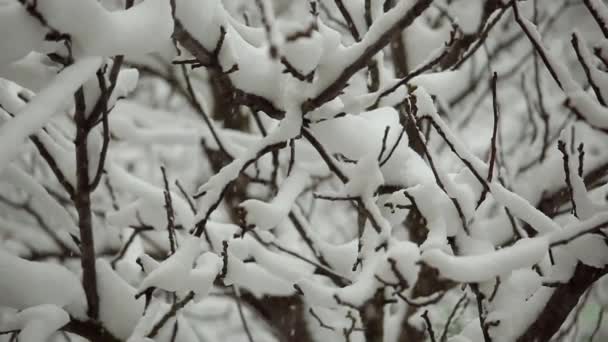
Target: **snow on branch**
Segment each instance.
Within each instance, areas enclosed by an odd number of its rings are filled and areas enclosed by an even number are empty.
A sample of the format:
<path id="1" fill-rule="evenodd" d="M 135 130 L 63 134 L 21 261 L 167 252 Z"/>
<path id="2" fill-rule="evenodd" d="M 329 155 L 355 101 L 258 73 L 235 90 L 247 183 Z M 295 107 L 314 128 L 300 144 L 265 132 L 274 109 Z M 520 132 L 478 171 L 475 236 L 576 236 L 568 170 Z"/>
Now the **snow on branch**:
<path id="1" fill-rule="evenodd" d="M 0 0 L 0 257 L 0 340 L 34 341 L 83 338 L 93 342 L 184 342 L 238 340 L 259 341 L 451 341 L 476 342 L 601 339 L 605 311 L 603 288 L 608 267 L 608 154 L 605 150 L 608 91 L 608 11 L 602 1 L 586 0 L 578 8 L 570 1 L 510 1 L 354 0 L 350 1 L 200 0 Z M 595 326 L 588 328 L 581 318 L 593 310 Z M 586 20 L 573 33 L 567 20 Z"/>

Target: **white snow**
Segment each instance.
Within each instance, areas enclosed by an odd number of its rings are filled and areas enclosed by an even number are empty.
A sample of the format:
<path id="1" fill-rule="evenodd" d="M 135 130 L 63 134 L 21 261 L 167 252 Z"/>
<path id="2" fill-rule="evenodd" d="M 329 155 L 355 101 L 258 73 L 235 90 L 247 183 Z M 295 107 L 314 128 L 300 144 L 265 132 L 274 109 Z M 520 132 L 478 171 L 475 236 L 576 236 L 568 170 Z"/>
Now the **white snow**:
<path id="1" fill-rule="evenodd" d="M 447 293 L 416 298 L 412 292 L 424 265 L 437 270 L 440 276 L 462 284 L 479 282 L 487 321 L 501 320 L 488 329 L 495 342 L 511 342 L 534 321 L 553 292 L 546 283 L 570 281 L 579 263 L 600 268 L 608 265 L 608 247 L 599 232 L 607 233 L 606 186 L 596 187 L 603 178 L 588 184 L 578 174 L 578 156 L 571 150 L 568 168 L 576 217 L 565 211 L 571 203 L 565 196 L 558 213 L 549 213 L 540 203 L 565 187 L 562 157 L 551 142 L 545 159 L 522 171 L 524 163 L 535 160 L 542 138 L 530 139 L 527 113 L 519 88 L 505 67 L 519 67 L 513 74 L 523 73 L 523 93 L 531 91 L 530 60 L 516 58 L 523 50 L 519 40 L 489 61 L 486 57 L 511 38 L 526 40 L 519 27 L 500 22 L 486 41 L 487 45 L 456 71 L 428 70 L 377 102 L 378 96 L 398 83 L 388 46 L 371 58 L 379 68 L 379 91 L 369 92 L 370 73 L 362 64 L 356 74 L 352 65 L 415 6 L 428 6 L 429 0 L 401 0 L 384 13 L 384 0 L 371 0 L 373 25 L 365 23 L 364 2 L 344 1 L 362 38 L 355 43 L 346 28 L 330 28 L 324 8 L 318 17 L 308 12 L 313 1 L 261 0 L 263 14 L 252 0 L 176 0 L 176 20 L 201 48 L 212 54 L 214 73 L 233 69 L 226 77 L 238 91 L 260 96 L 285 113 L 284 119 L 260 111 L 265 137 L 252 119 L 244 130 L 224 127 L 212 108 L 214 92 L 208 67 L 187 69 L 195 94 L 190 100 L 183 77 L 171 62 L 201 55 L 172 40 L 171 0 L 138 0 L 132 9 L 123 10 L 124 0 L 68 0 L 38 1 L 36 8 L 49 26 L 69 35 L 75 63 L 62 70 L 46 54 L 66 52 L 63 43 L 43 40 L 48 31 L 16 0 L 0 0 L 0 127 L 0 189 L 9 199 L 24 199 L 74 255 L 46 258 L 45 253 L 64 253 L 50 234 L 41 234 L 37 218 L 8 204 L 0 204 L 0 331 L 20 328 L 19 341 L 45 341 L 71 319 L 88 320 L 77 247 L 68 234 L 78 235 L 76 211 L 46 166 L 27 138 L 37 136 L 71 184 L 75 184 L 73 93 L 82 86 L 88 106 L 98 100 L 101 92 L 95 72 L 111 69 L 111 56 L 126 54 L 126 61 L 109 101 L 112 142 L 102 185 L 91 195 L 96 252 L 106 255 L 125 245 L 132 233 L 138 235 L 115 265 L 101 258 L 96 260 L 99 324 L 121 340 L 136 342 L 169 341 L 175 324 L 179 323 L 176 342 L 204 339 L 246 340 L 234 301 L 224 291 L 231 287 L 263 302 L 269 297 L 299 297 L 308 331 L 319 341 L 342 340 L 352 323 L 356 328 L 349 341 L 364 341 L 363 316 L 382 309 L 384 342 L 398 341 L 405 319 L 414 329 L 425 329 L 420 313 L 427 310 L 439 333 L 446 311 L 465 290 L 455 287 Z M 578 112 L 577 123 L 566 122 L 560 137 L 568 145 L 585 144 L 584 173 L 598 169 L 606 159 L 599 129 L 608 129 L 608 110 L 597 101 L 594 89 L 585 89 L 586 75 L 571 68 L 577 62 L 569 44 L 559 45 L 551 34 L 543 37 L 529 19 L 522 18 L 524 27 L 544 50 L 563 92 L 552 83 L 546 70 L 540 73 L 552 133 L 570 109 Z M 443 53 L 453 17 L 466 34 L 478 30 L 483 0 L 455 0 L 429 7 L 402 35 L 410 71 Z M 486 67 L 499 71 L 501 115 L 496 169 L 488 182 L 489 125 L 492 120 L 490 88 L 485 86 Z M 606 93 L 608 78 L 591 48 L 608 48 L 598 31 L 576 33 L 584 62 L 591 67 L 591 79 Z M 471 302 L 453 324 L 447 342 L 483 342 L 473 296 L 465 292 Z M 215 118 L 211 121 L 231 159 L 218 171 L 201 148 L 201 139 L 212 151 L 220 147 L 190 101 L 195 100 Z M 409 119 L 399 106 L 404 100 L 414 101 L 428 151 L 422 155 L 413 150 L 403 124 Z M 159 165 L 166 165 L 177 228 L 177 251 L 169 253 L 166 204 Z M 343 74 L 353 74 L 336 97 L 308 113 L 301 112 L 302 103 L 320 94 Z M 103 141 L 100 124 L 88 133 L 89 175 L 95 174 Z M 182 300 L 189 293 L 195 297 L 176 312 L 154 338 L 145 337 L 172 305 L 170 296 Z M 337 180 L 316 149 L 301 136 L 304 129 L 315 137 L 346 179 Z M 262 181 L 247 184 L 237 202 L 221 199 L 243 172 Z M 253 309 L 245 308 L 256 341 L 274 338 Z M 388 303 L 361 313 L 352 307 L 366 304 L 380 289 Z M 413 231 L 407 220 L 415 205 L 424 218 L 424 232 Z M 273 172 L 270 148 L 278 150 L 277 189 L 265 183 Z M 286 70 L 283 58 L 302 74 L 314 71 L 312 82 L 298 80 Z M 400 295 L 417 302 L 443 296 L 440 302 L 416 311 Z M 608 303 L 607 281 L 597 284 L 597 303 Z M 237 204 L 243 209 L 250 232 L 235 224 Z M 135 295 L 157 288 L 148 308 Z M 588 2 L 607 21 L 608 9 L 600 0 Z M 292 138 L 295 144 L 295 162 L 290 174 L 286 173 Z M 196 238 L 187 232 L 204 220 L 204 235 Z M 323 328 L 307 309 L 312 309 L 336 331 Z M 542 20 L 556 13 L 558 3 L 540 11 Z M 332 0 L 324 1 L 332 15 L 343 21 Z M 519 225 L 528 224 L 538 233 L 530 239 Z M 368 215 L 361 226 L 356 207 L 361 204 Z M 486 202 L 476 205 L 485 186 L 490 188 Z M 314 194 L 348 198 L 332 201 L 315 198 Z M 185 199 L 198 186 L 192 209 Z M 260 13 L 271 23 L 268 31 L 260 25 Z M 279 58 L 270 58 L 269 46 L 276 46 Z M 138 233 L 139 223 L 156 229 Z M 530 6 L 516 3 L 528 17 Z M 570 54 L 543 46 L 568 48 Z M 28 257 L 45 259 L 44 263 L 24 260 Z M 300 34 L 313 24 L 318 26 L 308 34 Z M 177 192 L 176 178 L 187 194 Z M 507 209 L 519 226 L 513 229 Z M 384 184 L 393 191 L 376 193 Z M 538 94 L 531 94 L 535 112 Z M 428 136 L 423 125 L 432 122 Z M 300 31 L 296 41 L 286 38 Z"/>
<path id="2" fill-rule="evenodd" d="M 50 304 L 43 304 L 27 308 L 11 316 L 0 319 L 0 330 L 20 330 L 17 339 L 23 342 L 36 342 L 48 340 L 54 332 L 58 330 L 70 321 L 68 313 L 58 306 Z"/>
<path id="3" fill-rule="evenodd" d="M 255 263 L 250 262 L 246 263 L 233 254 L 229 252 L 228 259 L 227 273 L 224 279 L 224 285 L 230 285 L 234 284 L 249 291 L 256 297 L 260 298 L 264 295 L 285 296 L 289 296 L 295 292 L 294 288 L 286 281 L 276 276 L 267 270 Z"/>
<path id="4" fill-rule="evenodd" d="M 296 199 L 307 185 L 309 177 L 307 173 L 301 170 L 295 170 L 292 174 L 284 180 L 280 186 L 279 191 L 273 200 L 269 203 L 264 202 L 259 200 L 251 199 L 242 202 L 240 206 L 246 210 L 246 222 L 262 230 L 268 230 L 274 228 L 286 218 L 295 202 Z"/>
<path id="5" fill-rule="evenodd" d="M 99 297 L 99 319 L 110 332 L 118 338 L 125 339 L 131 335 L 133 329 L 143 314 L 144 308 L 144 298 L 135 299 L 136 290 L 132 287 L 115 272 L 107 261 L 99 258 L 96 262 L 97 282 L 97 289 Z"/>
<path id="6" fill-rule="evenodd" d="M 281 122 L 279 126 L 272 131 L 265 137 L 257 141 L 254 145 L 249 147 L 243 154 L 221 169 L 218 173 L 214 175 L 204 184 L 198 189 L 198 193 L 205 193 L 199 202 L 199 212 L 196 218 L 196 222 L 206 217 L 208 211 L 220 198 L 225 187 L 231 182 L 236 179 L 245 166 L 251 161 L 256 159 L 257 154 L 271 145 L 286 141 L 300 134 L 300 130 L 302 122 L 302 117 L 299 109 L 293 108 L 293 111 L 289 111 Z"/>
<path id="7" fill-rule="evenodd" d="M 460 282 L 481 282 L 493 279 L 497 276 L 507 274 L 514 270 L 530 267 L 540 261 L 547 254 L 548 248 L 548 239 L 542 237 L 518 240 L 514 245 L 500 249 L 491 253 L 469 256 L 451 256 L 438 249 L 425 250 L 422 254 L 421 260 L 430 266 L 438 269 L 442 276 Z"/>
<path id="8" fill-rule="evenodd" d="M 283 46 L 282 52 L 289 63 L 293 66 L 298 69 L 299 72 L 305 75 L 314 70 L 317 66 L 321 57 L 322 49 L 320 42 L 321 39 L 319 33 L 313 32 L 311 38 L 301 39 L 291 42 L 286 42 Z"/>
<path id="9" fill-rule="evenodd" d="M 74 47 L 76 55 L 97 56 L 109 56 L 121 54 L 132 54 L 139 55 L 160 50 L 169 39 L 173 30 L 173 23 L 169 2 L 162 0 L 148 0 L 141 2 L 127 10 L 108 12 L 99 2 L 92 0 L 58 0 L 54 1 L 46 1 L 38 3 L 38 9 L 46 19 L 51 26 L 63 33 L 70 34 L 74 43 Z"/>
<path id="10" fill-rule="evenodd" d="M 399 273 L 407 282 L 411 288 L 417 281 L 420 268 L 418 262 L 420 259 L 420 250 L 414 243 L 407 241 L 402 241 L 394 244 L 390 247 L 386 256 L 387 261 L 379 270 L 378 274 L 384 281 L 391 282 L 397 282 L 398 280 L 388 260 L 392 258 L 395 262 L 395 266 Z"/>
<path id="11" fill-rule="evenodd" d="M 80 314 L 79 310 L 84 310 L 85 302 L 84 291 L 77 276 L 62 266 L 54 264 L 28 261 L 0 250 L 0 305 L 22 310 L 31 307 L 44 304 L 49 304 L 64 308 L 69 307 L 72 314 Z"/>
<path id="12" fill-rule="evenodd" d="M 18 187 L 32 196 L 32 204 L 41 214 L 49 224 L 54 227 L 60 227 L 70 233 L 79 235 L 79 231 L 69 213 L 49 194 L 45 188 L 30 175 L 16 166 L 12 165 L 0 172 L 0 182 L 8 183 Z"/>
<path id="13" fill-rule="evenodd" d="M 567 225 L 561 230 L 553 233 L 549 235 L 550 243 L 568 242 L 565 248 L 570 253 L 585 264 L 600 268 L 608 263 L 608 247 L 603 240 L 594 235 L 588 234 L 599 227 L 605 226 L 608 221 L 608 214 L 604 212 L 595 215 L 591 218 L 584 221 L 571 223 Z"/>
<path id="14" fill-rule="evenodd" d="M 46 55 L 36 52 L 31 52 L 24 57 L 11 63 L 3 65 L 0 61 L 0 77 L 1 77 L 14 82 L 27 89 L 36 92 L 45 87 L 56 75 L 58 70 L 54 67 L 50 67 L 48 64 L 48 58 Z M 7 58 L 3 53 L 0 58 Z M 3 101 L 3 105 L 6 109 L 6 102 Z M 10 32 L 19 32 L 15 30 L 10 30 Z M 26 40 L 26 38 L 22 38 L 22 40 Z"/>
<path id="15" fill-rule="evenodd" d="M 129 173 L 116 164 L 108 162 L 106 168 L 109 176 L 113 183 L 138 197 L 134 202 L 124 206 L 118 211 L 108 213 L 107 218 L 108 222 L 114 225 L 125 227 L 131 225 L 138 225 L 138 215 L 143 221 L 143 223 L 154 225 L 155 229 L 165 229 L 167 226 L 167 214 L 165 208 L 164 188 L 158 187 L 147 182 Z M 188 204 L 181 196 L 170 190 L 172 204 L 174 211 L 176 224 L 180 224 L 188 229 L 194 225 L 194 217 Z"/>
<path id="16" fill-rule="evenodd" d="M 215 279 L 222 267 L 222 261 L 215 253 L 206 252 L 197 259 L 197 265 L 190 273 L 187 280 L 188 284 L 188 289 L 196 294 L 194 300 L 199 301 L 207 296 L 213 285 Z"/>
<path id="17" fill-rule="evenodd" d="M 327 27 L 321 26 L 320 31 L 326 40 L 324 49 L 325 53 L 322 57 L 318 70 L 320 76 L 315 82 L 315 86 L 318 91 L 322 91 L 338 77 L 344 68 L 337 68 L 336 65 L 348 66 L 352 64 L 358 56 L 359 56 L 375 42 L 379 39 L 382 34 L 391 27 L 395 25 L 415 5 L 417 1 L 399 1 L 392 9 L 378 17 L 363 37 L 361 41 L 353 44 L 346 48 L 339 44 L 340 37 L 338 33 Z"/>
<path id="18" fill-rule="evenodd" d="M 42 45 L 45 32 L 45 29 L 33 17 L 28 14 L 23 5 L 15 1 L 8 3 L 0 3 L 0 30 L 3 34 L 3 38 L 0 42 L 0 67 L 17 60 L 28 54 L 29 52 L 38 48 Z"/>
<path id="19" fill-rule="evenodd" d="M 532 205 L 526 200 L 515 193 L 504 188 L 501 184 L 495 182 L 489 185 L 493 197 L 501 204 L 507 207 L 511 211 L 513 215 L 528 223 L 536 230 L 540 233 L 548 233 L 561 230 L 560 226 Z"/>
<path id="20" fill-rule="evenodd" d="M 18 113 L 14 118 L 0 126 L 0 169 L 6 167 L 18 154 L 18 148 L 27 138 L 31 134 L 43 127 L 48 121 L 64 103 L 83 83 L 93 76 L 101 64 L 101 59 L 92 57 L 79 60 L 59 73 L 51 83 L 37 94 L 25 107 L 22 111 Z"/>
<path id="21" fill-rule="evenodd" d="M 201 241 L 195 237 L 189 236 L 180 241 L 181 244 L 176 252 L 163 261 L 144 278 L 139 287 L 138 294 L 152 287 L 172 292 L 177 292 L 179 296 L 185 295 L 184 291 L 189 288 L 188 278 L 194 262 L 196 258 L 201 252 Z"/>

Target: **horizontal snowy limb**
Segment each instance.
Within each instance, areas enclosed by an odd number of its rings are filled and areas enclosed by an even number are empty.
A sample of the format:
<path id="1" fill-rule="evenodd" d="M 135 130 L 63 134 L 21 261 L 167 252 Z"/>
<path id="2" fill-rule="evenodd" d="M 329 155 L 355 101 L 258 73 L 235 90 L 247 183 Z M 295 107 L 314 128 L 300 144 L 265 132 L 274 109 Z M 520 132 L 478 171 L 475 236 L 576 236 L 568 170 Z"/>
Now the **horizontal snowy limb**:
<path id="1" fill-rule="evenodd" d="M 0 172 L 0 183 L 5 183 L 10 184 L 20 189 L 32 197 L 32 204 L 40 213 L 47 223 L 53 227 L 60 227 L 64 230 L 72 234 L 78 234 L 78 229 L 74 223 L 72 218 L 66 209 L 58 203 L 54 197 L 45 189 L 43 185 L 37 182 L 35 178 L 15 165 L 11 165 Z"/>
<path id="2" fill-rule="evenodd" d="M 54 46 L 44 40 L 49 33 L 69 35 L 75 56 L 109 56 L 121 54 L 142 55 L 146 53 L 158 51 L 170 45 L 170 39 L 173 29 L 170 2 L 163 0 L 144 0 L 128 10 L 109 11 L 103 7 L 101 3 L 95 0 L 55 0 L 36 2 L 32 11 L 25 8 L 33 2 L 11 1 L 6 4 L 0 2 L 0 32 L 4 33 L 0 46 L 0 65 L 16 61 L 32 51 L 51 52 Z M 37 13 L 41 19 L 32 14 Z M 43 20 L 45 25 L 40 25 Z"/>
<path id="3" fill-rule="evenodd" d="M 14 0 L 9 3 L 5 2 L 0 3 L 0 32 L 2 32 L 2 38 L 0 41 L 0 66 L 13 62 L 23 57 L 41 45 L 44 39 L 45 31 L 43 27 L 37 23 L 36 19 L 29 15 L 23 5 Z"/>
<path id="4" fill-rule="evenodd" d="M 602 236 L 595 234 L 608 227 L 608 212 L 602 212 L 587 220 L 570 224 L 565 227 L 561 230 L 553 233 L 548 236 L 551 247 L 555 247 L 565 245 L 565 249 L 583 263 L 597 268 L 601 268 L 608 264 L 608 246 Z"/>
<path id="5" fill-rule="evenodd" d="M 164 0 L 146 0 L 139 3 L 130 9 L 110 12 L 106 9 L 97 0 L 55 0 L 37 2 L 37 9 L 46 20 L 50 26 L 62 33 L 70 35 L 77 55 L 94 56 L 108 56 L 122 54 L 128 55 L 132 54 L 139 55 L 160 50 L 169 44 L 173 26 L 170 3 Z"/>
<path id="6" fill-rule="evenodd" d="M 0 170 L 7 166 L 19 153 L 19 146 L 32 134 L 44 126 L 49 120 L 61 107 L 70 96 L 96 72 L 101 65 L 101 58 L 96 57 L 82 59 L 77 61 L 72 65 L 63 70 L 48 86 L 35 96 L 33 100 L 19 113 L 12 119 L 0 126 Z"/>
<path id="7" fill-rule="evenodd" d="M 363 264 L 361 272 L 357 274 L 352 283 L 346 286 L 337 288 L 331 285 L 309 277 L 301 279 L 294 286 L 305 299 L 308 304 L 328 308 L 337 308 L 346 303 L 350 305 L 361 306 L 385 283 L 398 284 L 397 293 L 415 285 L 418 278 L 420 267 L 418 263 L 420 255 L 418 247 L 414 243 L 405 241 L 396 243 L 390 247 L 388 253 L 379 252 L 371 253 Z"/>
<path id="8" fill-rule="evenodd" d="M 228 251 L 228 258 L 227 272 L 224 279 L 224 284 L 228 286 L 234 284 L 247 290 L 257 297 L 261 297 L 265 295 L 282 296 L 289 296 L 293 294 L 294 290 L 290 283 L 267 270 L 256 263 L 246 263 L 233 254 Z"/>
<path id="9" fill-rule="evenodd" d="M 69 315 L 62 309 L 54 305 L 45 304 L 40 306 L 31 307 L 17 313 L 14 316 L 1 320 L 5 322 L 0 326 L 0 330 L 20 330 L 18 337 L 19 342 L 36 342 L 48 340 L 54 332 L 58 330 L 70 321 Z"/>
<path id="10" fill-rule="evenodd" d="M 521 239 L 513 245 L 493 252 L 484 254 L 467 256 L 451 256 L 438 249 L 433 249 L 423 252 L 421 260 L 430 266 L 439 270 L 441 276 L 460 282 L 481 282 L 493 279 L 497 276 L 505 274 L 517 269 L 530 267 L 542 260 L 549 248 L 549 243 L 546 237 Z"/>
<path id="11" fill-rule="evenodd" d="M 84 310 L 84 292 L 77 276 L 62 266 L 54 264 L 28 261 L 0 250 L 0 306 L 6 306 L 17 309 L 22 309 L 43 304 L 51 304 L 76 310 L 73 314 L 83 314 L 79 310 Z"/>
<path id="12" fill-rule="evenodd" d="M 586 234 L 599 231 L 600 229 L 608 227 L 608 212 L 603 212 L 587 220 L 580 222 L 568 225 L 562 230 L 552 233 L 549 237 L 550 244 L 553 246 L 565 244 L 578 238 Z"/>

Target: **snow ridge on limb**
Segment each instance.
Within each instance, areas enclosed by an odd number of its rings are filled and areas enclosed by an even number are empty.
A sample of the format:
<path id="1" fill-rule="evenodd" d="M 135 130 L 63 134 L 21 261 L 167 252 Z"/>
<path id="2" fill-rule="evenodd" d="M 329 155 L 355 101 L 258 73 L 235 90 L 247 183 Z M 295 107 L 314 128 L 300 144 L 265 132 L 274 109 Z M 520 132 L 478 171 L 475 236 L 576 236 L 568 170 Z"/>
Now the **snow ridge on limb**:
<path id="1" fill-rule="evenodd" d="M 63 266 L 39 262 L 32 262 L 10 254 L 4 250 L 0 250 L 0 301 L 1 305 L 21 310 L 43 304 L 55 305 L 69 310 L 71 314 L 82 317 L 84 312 L 85 302 L 84 292 L 79 279 L 71 272 Z"/>
<path id="2" fill-rule="evenodd" d="M 72 65 L 68 67 L 58 74 L 52 82 L 44 89 L 40 91 L 28 105 L 11 120 L 0 126 L 0 143 L 2 147 L 0 151 L 0 168 L 6 167 L 18 154 L 18 147 L 26 140 L 28 136 L 35 132 L 44 126 L 53 115 L 57 112 L 82 84 L 92 77 L 101 65 L 101 58 L 96 57 L 92 57 L 77 61 Z"/>
<path id="3" fill-rule="evenodd" d="M 429 0 L 291 1 L 101 0 L 41 2 L 26 0 L 5 0 L 0 7 L 0 28 L 22 28 L 22 40 L 1 42 L 1 63 L 0 105 L 7 124 L 15 121 L 49 87 L 70 85 L 52 111 L 18 134 L 34 144 L 20 144 L 17 154 L 5 145 L 0 151 L 9 152 L 0 179 L 0 243 L 18 257 L 2 257 L 30 272 L 35 259 L 50 267 L 52 279 L 68 271 L 83 297 L 71 304 L 32 302 L 22 313 L 41 311 L 51 324 L 38 328 L 43 336 L 59 328 L 92 341 L 175 342 L 222 339 L 229 326 L 230 338 L 256 340 L 437 341 L 512 341 L 530 327 L 553 319 L 538 314 L 556 303 L 553 293 L 565 298 L 551 329 L 557 329 L 580 296 L 606 268 L 606 156 L 600 134 L 604 102 L 606 53 L 582 25 L 571 41 L 576 55 L 542 56 L 541 30 L 549 31 L 571 2 L 539 2 L 455 1 L 440 5 Z M 553 74 L 578 110 L 593 111 L 573 126 L 562 92 L 550 80 Z M 55 82 L 83 61 L 98 58 L 100 63 L 68 83 Z M 41 318 L 13 322 L 23 339 L 47 337 L 30 335 Z M 601 30 L 605 17 L 600 2 L 584 1 Z M 581 75 L 563 66 L 579 62 Z M 579 78 L 592 86 L 584 93 Z M 15 308 L 1 308 L 15 317 Z M 486 89 L 486 75 L 494 75 Z M 531 22 L 521 19 L 531 11 Z"/>

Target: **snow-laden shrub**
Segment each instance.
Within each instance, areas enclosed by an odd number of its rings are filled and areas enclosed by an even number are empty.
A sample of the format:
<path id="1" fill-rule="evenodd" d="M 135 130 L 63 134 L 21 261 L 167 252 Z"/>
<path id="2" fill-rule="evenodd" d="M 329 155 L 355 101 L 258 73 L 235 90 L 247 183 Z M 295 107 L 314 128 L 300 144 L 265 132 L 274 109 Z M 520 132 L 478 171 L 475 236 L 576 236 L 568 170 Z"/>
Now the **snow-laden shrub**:
<path id="1" fill-rule="evenodd" d="M 601 340 L 606 337 L 608 225 L 606 180 L 608 173 L 608 8 L 602 1 L 412 0 L 205 0 L 0 0 L 0 339 L 4 341 L 224 341 L 496 341 Z"/>

